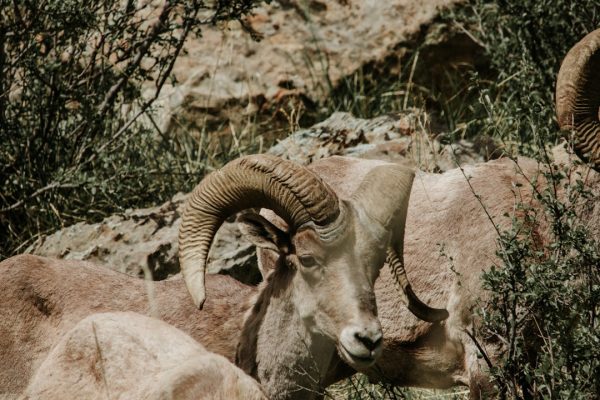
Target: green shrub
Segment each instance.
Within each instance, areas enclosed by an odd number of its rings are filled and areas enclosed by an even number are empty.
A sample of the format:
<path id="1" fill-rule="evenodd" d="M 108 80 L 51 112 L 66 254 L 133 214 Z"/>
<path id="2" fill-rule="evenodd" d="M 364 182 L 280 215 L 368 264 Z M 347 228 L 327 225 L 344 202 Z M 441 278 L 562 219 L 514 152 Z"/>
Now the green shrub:
<path id="1" fill-rule="evenodd" d="M 206 5 L 200 0 L 173 0 L 158 8 L 148 1 L 127 1 L 41 0 L 36 2 L 0 0 L 0 198 L 0 259 L 20 251 L 38 235 L 80 220 L 93 220 L 129 207 L 158 203 L 179 190 L 188 189 L 203 171 L 205 156 L 196 143 L 181 143 L 187 139 L 162 137 L 152 118 L 154 103 L 164 85 L 172 83 L 172 68 L 188 36 L 201 34 L 202 26 L 241 18 L 254 6 L 255 0 L 217 1 Z"/>
<path id="2" fill-rule="evenodd" d="M 498 255 L 503 262 L 502 268 L 492 268 L 483 275 L 484 286 L 491 294 L 490 300 L 483 308 L 483 325 L 480 336 L 496 339 L 503 344 L 500 358 L 491 365 L 496 384 L 503 398 L 528 399 L 596 399 L 600 393 L 600 269 L 600 243 L 593 237 L 575 205 L 596 200 L 581 178 L 572 170 L 555 170 L 542 175 L 550 184 L 542 191 L 535 190 L 536 182 L 530 185 L 542 207 L 536 208 L 523 204 L 519 205 L 510 230 L 500 232 Z M 540 221 L 547 221 L 550 239 L 541 245 L 535 227 L 539 227 Z M 567 197 L 561 201 L 558 192 L 563 190 Z"/>

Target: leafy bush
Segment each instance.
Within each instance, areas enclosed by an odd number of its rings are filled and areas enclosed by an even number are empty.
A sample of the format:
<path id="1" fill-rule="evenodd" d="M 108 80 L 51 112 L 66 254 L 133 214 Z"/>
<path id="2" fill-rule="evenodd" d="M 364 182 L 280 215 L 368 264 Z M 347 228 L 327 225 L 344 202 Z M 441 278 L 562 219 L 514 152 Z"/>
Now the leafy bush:
<path id="1" fill-rule="evenodd" d="M 544 174 L 540 178 L 551 183 L 542 191 L 536 190 L 536 182 L 530 183 L 536 198 L 543 206 L 537 209 L 520 203 L 511 230 L 500 232 L 498 255 L 503 262 L 503 267 L 490 269 L 483 277 L 484 287 L 490 291 L 491 298 L 484 308 L 482 336 L 497 339 L 503 344 L 499 359 L 491 365 L 496 384 L 503 398 L 557 398 L 588 399 L 597 397 L 600 392 L 600 257 L 600 243 L 590 233 L 579 213 L 582 209 L 575 205 L 593 202 L 596 198 L 588 189 L 581 176 L 571 169 L 565 171 L 555 170 Z M 540 245 L 535 227 L 539 227 L 540 221 L 547 221 L 551 240 Z"/>
<path id="2" fill-rule="evenodd" d="M 182 143 L 183 139 L 162 137 L 153 119 L 153 106 L 163 87 L 173 81 L 171 71 L 187 37 L 201 34 L 202 26 L 242 18 L 254 6 L 255 0 L 205 2 L 198 0 L 175 0 L 166 2 L 105 0 L 93 2 L 78 0 L 42 0 L 37 2 L 0 0 L 0 183 L 2 187 L 0 194 L 0 259 L 22 250 L 37 235 L 80 220 L 92 220 L 134 205 L 156 204 L 179 189 L 187 189 L 204 169 L 202 151 L 196 144 Z"/>

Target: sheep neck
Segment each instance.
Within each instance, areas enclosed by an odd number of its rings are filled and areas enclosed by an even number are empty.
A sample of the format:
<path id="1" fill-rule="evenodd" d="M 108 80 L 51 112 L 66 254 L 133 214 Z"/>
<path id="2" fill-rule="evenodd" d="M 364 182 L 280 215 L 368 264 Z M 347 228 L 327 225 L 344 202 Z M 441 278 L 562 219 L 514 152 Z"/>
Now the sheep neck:
<path id="1" fill-rule="evenodd" d="M 245 319 L 236 354 L 236 364 L 247 373 L 259 381 L 271 399 L 310 399 L 319 397 L 334 357 L 335 350 L 331 340 L 311 330 L 307 324 L 314 324 L 302 319 L 298 314 L 294 305 L 294 291 L 293 278 L 296 271 L 285 267 L 279 267 L 270 275 Z"/>

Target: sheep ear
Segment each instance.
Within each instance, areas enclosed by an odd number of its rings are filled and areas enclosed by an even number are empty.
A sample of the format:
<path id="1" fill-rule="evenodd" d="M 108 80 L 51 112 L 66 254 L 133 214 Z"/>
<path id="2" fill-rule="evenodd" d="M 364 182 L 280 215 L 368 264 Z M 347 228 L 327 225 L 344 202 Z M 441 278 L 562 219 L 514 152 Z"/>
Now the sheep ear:
<path id="1" fill-rule="evenodd" d="M 271 250 L 280 253 L 282 252 L 287 253 L 289 248 L 289 238 L 287 233 L 278 228 L 262 216 L 252 213 L 244 213 L 237 217 L 238 226 L 243 235 L 252 243 L 259 248 Z"/>

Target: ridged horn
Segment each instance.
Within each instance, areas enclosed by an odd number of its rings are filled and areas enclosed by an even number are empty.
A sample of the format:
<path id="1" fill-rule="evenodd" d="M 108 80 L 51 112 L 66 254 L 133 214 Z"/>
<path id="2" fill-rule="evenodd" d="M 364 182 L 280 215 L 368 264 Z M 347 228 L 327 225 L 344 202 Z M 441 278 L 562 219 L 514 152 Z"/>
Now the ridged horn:
<path id="1" fill-rule="evenodd" d="M 587 35 L 570 50 L 563 61 L 557 78 L 556 99 L 557 118 L 561 129 L 572 131 L 574 136 L 574 147 L 576 152 L 581 159 L 591 164 L 596 170 L 600 170 L 600 117 L 599 113 L 600 105 L 600 28 Z"/>
<path id="2" fill-rule="evenodd" d="M 389 248 L 387 254 L 387 262 L 396 281 L 400 285 L 405 297 L 408 308 L 415 316 L 425 321 L 433 323 L 439 322 L 448 318 L 449 314 L 447 310 L 443 309 L 433 308 L 422 302 L 413 291 L 405 271 L 403 262 L 394 249 Z"/>
<path id="3" fill-rule="evenodd" d="M 180 267 L 188 289 L 197 307 L 201 308 L 205 299 L 205 269 L 209 250 L 217 230 L 227 217 L 245 209 L 261 207 L 271 209 L 287 221 L 290 227 L 297 228 L 307 225 L 312 226 L 318 231 L 329 233 L 341 223 L 340 204 L 333 190 L 311 171 L 297 164 L 269 155 L 250 155 L 235 160 L 207 176 L 195 188 L 189 198 L 184 209 L 179 234 L 179 255 Z"/>
<path id="4" fill-rule="evenodd" d="M 404 238 L 410 195 L 414 177 L 414 173 L 412 169 L 399 165 L 387 164 L 373 168 L 365 178 L 363 183 L 359 187 L 353 197 L 369 216 L 371 220 L 378 222 L 392 233 L 386 261 L 394 278 L 401 288 L 409 310 L 417 317 L 428 322 L 438 322 L 446 319 L 449 315 L 445 309 L 432 308 L 421 301 L 413 291 L 404 268 L 403 260 Z"/>

